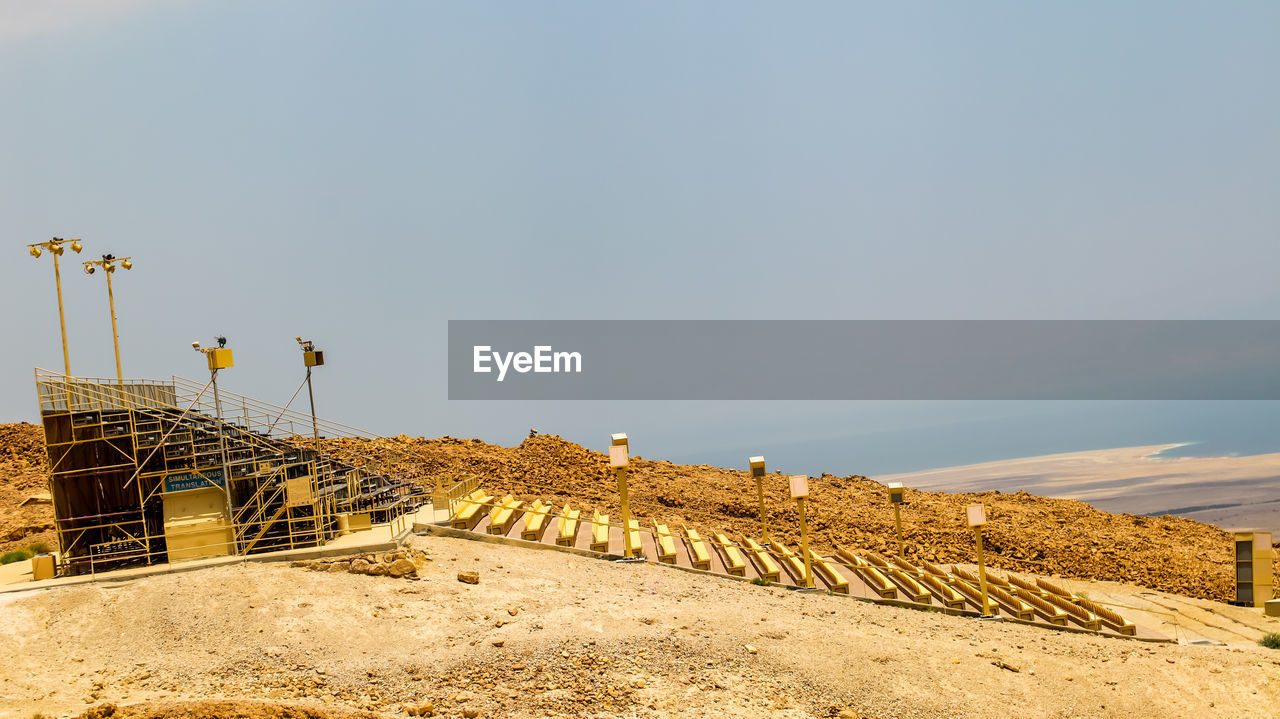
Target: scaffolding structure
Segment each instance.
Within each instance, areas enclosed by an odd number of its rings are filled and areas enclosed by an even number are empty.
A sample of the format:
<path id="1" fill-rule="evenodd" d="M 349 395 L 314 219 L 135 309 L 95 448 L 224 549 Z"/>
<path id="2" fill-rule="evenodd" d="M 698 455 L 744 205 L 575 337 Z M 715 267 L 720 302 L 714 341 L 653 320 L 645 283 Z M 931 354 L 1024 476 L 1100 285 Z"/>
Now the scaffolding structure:
<path id="1" fill-rule="evenodd" d="M 323 451 L 314 434 L 369 436 L 361 431 L 223 390 L 216 405 L 208 384 L 173 376 L 169 381 L 82 378 L 36 369 L 36 384 L 50 467 L 49 480 L 60 552 L 58 574 L 65 575 L 224 554 L 246 554 L 319 545 L 341 533 L 355 514 L 363 523 L 389 522 L 425 502 L 409 481 L 398 478 L 394 459 L 369 455 L 339 460 Z"/>

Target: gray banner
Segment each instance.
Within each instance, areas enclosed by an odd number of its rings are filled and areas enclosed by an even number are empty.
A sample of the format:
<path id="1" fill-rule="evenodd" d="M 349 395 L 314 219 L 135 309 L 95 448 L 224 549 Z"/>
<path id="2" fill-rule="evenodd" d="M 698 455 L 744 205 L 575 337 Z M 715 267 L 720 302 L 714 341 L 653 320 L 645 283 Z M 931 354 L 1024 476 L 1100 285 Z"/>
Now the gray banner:
<path id="1" fill-rule="evenodd" d="M 621 400 L 644 399 L 757 400 L 950 399 L 1280 399 L 1280 321 L 780 321 L 762 320 L 494 321 L 452 320 L 448 328 L 449 398 L 453 400 L 499 399 Z"/>

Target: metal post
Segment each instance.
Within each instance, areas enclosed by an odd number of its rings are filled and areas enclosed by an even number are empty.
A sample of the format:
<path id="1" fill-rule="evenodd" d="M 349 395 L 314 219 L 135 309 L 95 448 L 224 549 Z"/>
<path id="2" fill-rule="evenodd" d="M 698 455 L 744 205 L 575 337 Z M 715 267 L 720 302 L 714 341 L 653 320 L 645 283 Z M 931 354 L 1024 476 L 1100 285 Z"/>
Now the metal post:
<path id="1" fill-rule="evenodd" d="M 631 543 L 629 496 L 627 481 L 627 467 L 616 467 L 616 471 L 621 508 L 624 544 L 624 556 L 631 559 L 634 555 L 634 550 Z"/>
<path id="2" fill-rule="evenodd" d="M 312 372 L 309 366 L 306 371 L 306 381 L 308 389 L 311 415 L 313 426 L 313 433 L 315 441 L 315 447 L 317 454 L 320 452 L 320 438 L 314 402 L 314 396 L 312 388 Z"/>
<path id="3" fill-rule="evenodd" d="M 65 316 L 60 277 L 60 268 L 58 258 L 60 254 L 56 251 L 52 251 L 55 268 L 55 280 L 57 291 L 59 313 L 63 354 L 64 356 L 64 374 L 70 379 L 69 353 L 65 323 Z M 68 408 L 70 412 L 70 405 Z"/>
<path id="4" fill-rule="evenodd" d="M 801 525 L 801 550 L 803 555 L 805 571 L 804 582 L 805 588 L 813 588 L 814 584 L 811 563 L 808 539 L 808 534 L 805 507 L 805 497 L 797 498 L 800 523 Z"/>
<path id="5" fill-rule="evenodd" d="M 123 400 L 123 377 L 118 336 L 116 312 L 114 306 L 114 301 L 112 281 L 113 272 L 106 270 L 108 288 L 110 312 L 111 314 L 114 348 L 118 382 L 120 386 Z"/>
<path id="6" fill-rule="evenodd" d="M 211 381 L 213 389 L 215 405 L 215 414 L 217 421 L 217 427 L 220 452 L 224 491 L 227 503 L 227 517 L 232 533 L 232 538 L 236 553 L 240 554 L 240 548 L 234 521 L 234 510 L 230 489 L 231 484 L 222 413 L 219 391 L 216 379 L 218 373 L 218 369 L 212 369 L 211 374 Z"/>
<path id="7" fill-rule="evenodd" d="M 897 532 L 898 556 L 905 559 L 904 544 L 901 515 L 901 505 L 894 503 L 896 534 Z"/>
<path id="8" fill-rule="evenodd" d="M 981 596 L 982 602 L 983 616 L 991 616 L 988 598 L 988 586 L 984 560 L 983 537 L 982 526 L 980 525 L 975 527 L 977 554 L 977 560 L 979 572 Z"/>
<path id="9" fill-rule="evenodd" d="M 771 543 L 767 527 L 765 499 L 763 489 L 763 477 L 755 477 L 757 488 L 760 521 L 761 525 L 761 544 L 768 547 Z"/>

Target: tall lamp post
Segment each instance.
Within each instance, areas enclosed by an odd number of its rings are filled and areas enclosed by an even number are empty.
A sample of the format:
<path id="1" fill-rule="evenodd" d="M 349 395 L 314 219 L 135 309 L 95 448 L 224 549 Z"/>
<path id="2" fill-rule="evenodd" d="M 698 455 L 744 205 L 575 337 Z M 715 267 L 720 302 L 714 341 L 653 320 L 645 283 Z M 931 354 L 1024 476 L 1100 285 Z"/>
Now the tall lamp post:
<path id="1" fill-rule="evenodd" d="M 629 495 L 627 480 L 627 472 L 629 464 L 629 441 L 626 433 L 615 433 L 611 435 L 610 458 L 610 464 L 616 475 L 618 486 L 622 517 L 624 557 L 633 558 L 637 548 L 632 546 Z"/>
<path id="2" fill-rule="evenodd" d="M 101 260 L 87 261 L 83 263 L 86 274 L 92 275 L 100 266 L 106 275 L 113 336 L 113 340 L 118 383 L 123 386 L 123 377 L 118 334 L 116 312 L 114 306 L 114 300 L 112 278 L 117 266 L 127 271 L 132 269 L 131 257 L 118 258 L 110 254 L 103 254 Z"/>
<path id="3" fill-rule="evenodd" d="M 320 438 L 314 402 L 314 396 L 312 386 L 312 367 L 324 365 L 324 351 L 316 350 L 313 341 L 305 340 L 300 336 L 295 338 L 302 349 L 306 371 L 306 382 L 308 390 L 316 452 L 320 451 Z"/>
<path id="4" fill-rule="evenodd" d="M 902 526 L 901 511 L 901 507 L 904 502 L 904 489 L 902 484 L 898 482 L 888 484 L 888 492 L 890 501 L 893 506 L 895 515 L 895 525 L 897 538 L 898 554 L 899 558 L 905 558 L 904 545 L 904 538 Z"/>
<path id="5" fill-rule="evenodd" d="M 770 540 L 767 525 L 765 499 L 763 489 L 763 483 L 766 472 L 766 465 L 764 456 L 749 457 L 749 464 L 757 489 L 759 508 L 759 515 L 761 526 L 761 546 L 770 546 Z"/>
<path id="6" fill-rule="evenodd" d="M 983 528 L 987 521 L 984 505 L 977 504 L 966 507 L 966 520 L 969 527 L 975 531 L 976 555 L 979 572 L 982 613 L 983 617 L 992 617 L 988 595 L 988 585 L 985 564 L 983 541 Z"/>
<path id="7" fill-rule="evenodd" d="M 69 355 L 66 332 L 64 307 L 61 288 L 59 258 L 66 249 L 62 245 L 67 244 L 73 252 L 78 253 L 82 252 L 82 245 L 80 239 L 67 240 L 55 237 L 48 241 L 28 245 L 30 254 L 35 258 L 39 258 L 45 249 L 53 255 L 55 270 L 55 277 L 60 321 L 62 345 L 64 360 L 64 374 L 70 378 Z"/>
<path id="8" fill-rule="evenodd" d="M 801 526 L 801 550 L 804 562 L 804 574 L 803 581 L 804 587 L 810 589 L 814 588 L 814 583 L 811 562 L 811 554 L 809 550 L 808 531 L 805 505 L 809 495 L 809 489 L 807 483 L 807 475 L 792 475 L 789 479 L 789 488 L 792 499 L 797 502 L 799 519 Z"/>
<path id="9" fill-rule="evenodd" d="M 233 353 L 231 348 L 227 348 L 225 336 L 218 335 L 215 340 L 218 347 L 202 347 L 198 341 L 191 342 L 193 349 L 205 355 L 211 375 L 211 383 L 213 388 L 221 464 L 223 489 L 226 497 L 228 517 L 232 517 L 233 504 L 230 489 L 229 465 L 217 378 L 218 370 L 233 367 Z M 234 520 L 231 520 L 233 539 L 235 538 Z M 237 539 L 235 550 L 239 551 Z"/>

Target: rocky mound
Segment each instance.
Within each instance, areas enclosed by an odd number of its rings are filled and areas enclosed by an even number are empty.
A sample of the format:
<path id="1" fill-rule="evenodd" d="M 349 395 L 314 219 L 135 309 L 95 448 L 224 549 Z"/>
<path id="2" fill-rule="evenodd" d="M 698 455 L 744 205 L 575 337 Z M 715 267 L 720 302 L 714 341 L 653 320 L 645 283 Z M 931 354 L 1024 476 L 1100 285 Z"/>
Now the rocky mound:
<path id="1" fill-rule="evenodd" d="M 1231 536 L 1221 529 L 1184 518 L 1109 514 L 1082 502 L 994 492 L 954 494 L 907 490 L 903 518 L 908 557 L 936 562 L 973 562 L 973 535 L 964 522 L 964 506 L 982 502 L 989 509 L 985 540 L 989 564 L 999 568 L 1043 575 L 1120 581 L 1200 598 L 1227 601 L 1235 598 Z M 511 493 L 520 498 L 595 507 L 617 516 L 617 487 L 606 456 L 552 435 L 533 435 L 516 447 L 506 448 L 472 440 L 397 437 L 377 440 L 330 440 L 334 453 L 354 457 L 382 456 L 428 487 L 435 476 L 478 475 L 489 493 Z M 715 528 L 754 536 L 759 530 L 755 485 L 747 472 L 702 465 L 690 466 L 633 457 L 629 478 L 633 511 L 638 518 L 657 517 L 702 529 Z M 809 522 L 815 541 L 826 549 L 838 544 L 886 553 L 897 551 L 893 517 L 884 486 L 863 476 L 824 476 L 810 479 Z M 776 474 L 766 478 L 766 500 L 773 532 L 791 544 L 799 541 L 798 518 L 784 477 Z"/>
<path id="2" fill-rule="evenodd" d="M 56 538 L 53 531 L 53 512 L 48 500 L 47 471 L 48 461 L 44 448 L 42 427 L 27 423 L 0 424 L 0 553 L 21 548 L 37 541 L 56 547 Z"/>
<path id="3" fill-rule="evenodd" d="M 954 494 L 908 490 L 903 515 L 908 557 L 938 562 L 972 562 L 974 537 L 963 521 L 964 506 L 980 502 L 988 507 L 989 522 L 985 534 L 989 564 L 998 568 L 1052 576 L 1120 581 L 1200 598 L 1226 601 L 1234 598 L 1231 537 L 1226 531 L 1188 519 L 1109 514 L 1078 501 L 994 492 Z M 327 441 L 330 452 L 356 462 L 373 459 L 429 489 L 436 477 L 476 475 L 490 492 L 599 509 L 617 517 L 617 487 L 606 456 L 552 435 L 532 435 L 517 447 L 502 447 L 477 440 L 413 438 L 402 436 L 375 440 L 337 439 Z M 690 466 L 633 457 L 629 478 L 634 514 L 641 518 L 655 517 L 705 530 L 711 528 L 752 535 L 759 531 L 754 483 L 745 471 L 700 465 Z M 892 511 L 883 486 L 862 476 L 823 476 L 810 479 L 809 520 L 816 544 L 824 549 L 839 544 L 886 553 L 896 551 Z M 0 425 L 0 552 L 18 548 L 39 540 L 55 546 L 50 504 L 29 501 L 47 490 L 41 427 L 24 423 Z M 773 532 L 791 544 L 798 542 L 797 514 L 788 498 L 785 478 L 775 474 L 766 479 L 766 500 Z"/>
<path id="4" fill-rule="evenodd" d="M 430 559 L 423 550 L 409 548 L 377 553 L 368 553 L 352 556 L 293 561 L 292 567 L 305 568 L 313 571 L 332 572 L 343 572 L 371 576 L 384 576 L 394 578 L 419 579 L 418 572 Z"/>

